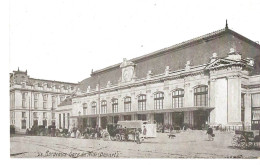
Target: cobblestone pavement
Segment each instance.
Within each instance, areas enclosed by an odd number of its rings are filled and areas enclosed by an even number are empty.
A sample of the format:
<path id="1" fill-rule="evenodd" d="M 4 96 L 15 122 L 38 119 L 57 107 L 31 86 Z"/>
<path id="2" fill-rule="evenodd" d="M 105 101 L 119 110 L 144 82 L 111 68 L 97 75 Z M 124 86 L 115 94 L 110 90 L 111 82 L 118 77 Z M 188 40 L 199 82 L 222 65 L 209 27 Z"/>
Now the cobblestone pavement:
<path id="1" fill-rule="evenodd" d="M 252 150 L 242 150 L 232 147 L 231 144 L 233 133 L 214 132 L 216 135 L 214 141 L 208 141 L 205 131 L 187 131 L 185 132 L 178 133 L 174 139 L 169 139 L 166 133 L 158 133 L 156 138 L 150 139 L 146 139 L 143 143 L 139 144 L 132 142 L 102 141 L 104 140 L 86 139 L 64 138 L 57 137 L 35 136 L 17 136 L 11 137 L 10 152 L 12 157 L 29 157 L 52 158 L 62 158 L 60 157 L 69 158 L 73 157 L 76 158 L 84 158 L 88 157 L 93 158 L 166 158 L 256 158 L 260 157 L 260 150 L 250 149 Z"/>

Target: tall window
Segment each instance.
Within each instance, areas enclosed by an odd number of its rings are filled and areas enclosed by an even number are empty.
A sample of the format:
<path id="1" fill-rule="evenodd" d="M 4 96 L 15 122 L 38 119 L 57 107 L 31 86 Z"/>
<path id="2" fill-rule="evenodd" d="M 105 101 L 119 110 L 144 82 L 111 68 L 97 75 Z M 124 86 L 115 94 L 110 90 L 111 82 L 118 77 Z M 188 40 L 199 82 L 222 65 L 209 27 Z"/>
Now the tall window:
<path id="1" fill-rule="evenodd" d="M 47 120 L 45 118 L 43 121 L 43 124 L 46 128 L 47 124 Z"/>
<path id="2" fill-rule="evenodd" d="M 48 96 L 49 95 L 45 94 L 43 96 L 43 108 L 46 109 L 47 109 L 47 102 Z"/>
<path id="3" fill-rule="evenodd" d="M 26 112 L 22 112 L 22 118 L 25 118 L 26 116 Z"/>
<path id="4" fill-rule="evenodd" d="M 33 112 L 33 117 L 35 118 L 39 117 L 38 116 L 37 112 Z"/>
<path id="5" fill-rule="evenodd" d="M 244 122 L 245 114 L 245 95 L 243 92 L 241 95 L 241 121 Z"/>
<path id="6" fill-rule="evenodd" d="M 52 96 L 52 108 L 56 108 L 56 97 L 54 96 Z"/>
<path id="7" fill-rule="evenodd" d="M 65 128 L 65 113 L 63 113 L 63 128 Z"/>
<path id="8" fill-rule="evenodd" d="M 21 129 L 26 129 L 26 120 L 24 118 L 21 122 Z"/>
<path id="9" fill-rule="evenodd" d="M 92 102 L 91 104 L 91 108 L 92 114 L 97 114 L 97 103 L 96 102 Z"/>
<path id="10" fill-rule="evenodd" d="M 138 110 L 141 111 L 146 110 L 146 95 L 139 95 L 138 98 Z"/>
<path id="11" fill-rule="evenodd" d="M 61 129 L 61 114 L 59 114 L 59 129 Z"/>
<path id="12" fill-rule="evenodd" d="M 26 93 L 22 93 L 22 108 L 26 108 Z"/>
<path id="13" fill-rule="evenodd" d="M 206 86 L 199 86 L 195 88 L 194 91 L 194 105 L 197 106 L 208 106 L 208 87 Z"/>
<path id="14" fill-rule="evenodd" d="M 67 128 L 69 128 L 70 122 L 69 117 L 70 119 L 70 113 L 67 113 L 67 125 L 68 123 Z"/>
<path id="15" fill-rule="evenodd" d="M 124 111 L 126 112 L 130 112 L 131 110 L 131 97 L 125 97 L 124 100 Z"/>
<path id="16" fill-rule="evenodd" d="M 107 101 L 103 100 L 102 102 L 101 100 L 101 112 L 102 114 L 107 113 Z"/>
<path id="17" fill-rule="evenodd" d="M 34 109 L 37 109 L 38 107 L 38 94 L 36 93 L 34 93 Z"/>
<path id="18" fill-rule="evenodd" d="M 112 111 L 113 113 L 117 113 L 118 111 L 118 99 L 113 99 L 112 102 Z"/>
<path id="19" fill-rule="evenodd" d="M 252 129 L 260 129 L 256 127 L 259 127 L 260 121 L 260 93 L 255 93 L 257 94 L 253 94 L 251 95 L 252 99 L 251 97 L 252 101 Z"/>
<path id="20" fill-rule="evenodd" d="M 162 92 L 158 92 L 154 94 L 154 108 L 157 109 L 163 109 L 163 107 L 164 93 Z"/>
<path id="21" fill-rule="evenodd" d="M 45 112 L 43 112 L 43 118 L 47 118 L 47 113 Z"/>
<path id="22" fill-rule="evenodd" d="M 182 89 L 178 89 L 172 92 L 172 107 L 175 108 L 179 108 L 183 107 L 184 90 Z"/>
<path id="23" fill-rule="evenodd" d="M 87 109 L 87 103 L 84 103 L 83 106 L 83 115 L 86 115 Z"/>
<path id="24" fill-rule="evenodd" d="M 60 103 L 64 101 L 64 96 L 60 96 Z"/>

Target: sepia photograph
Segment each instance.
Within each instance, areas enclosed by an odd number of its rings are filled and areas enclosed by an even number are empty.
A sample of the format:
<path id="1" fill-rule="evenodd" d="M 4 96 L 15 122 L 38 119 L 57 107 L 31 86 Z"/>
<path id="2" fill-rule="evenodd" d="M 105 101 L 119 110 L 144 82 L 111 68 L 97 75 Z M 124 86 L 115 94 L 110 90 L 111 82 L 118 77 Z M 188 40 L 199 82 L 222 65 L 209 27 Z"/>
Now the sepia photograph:
<path id="1" fill-rule="evenodd" d="M 70 158 L 91 159 L 151 158 L 170 159 L 260 159 L 260 25 L 259 21 L 260 9 L 260 0 L 233 0 L 227 1 L 185 0 L 181 1 L 165 0 L 107 0 L 9 0 L 9 102 L 9 116 L 2 116 L 9 119 L 10 135 L 10 158 L 66 159 Z"/>

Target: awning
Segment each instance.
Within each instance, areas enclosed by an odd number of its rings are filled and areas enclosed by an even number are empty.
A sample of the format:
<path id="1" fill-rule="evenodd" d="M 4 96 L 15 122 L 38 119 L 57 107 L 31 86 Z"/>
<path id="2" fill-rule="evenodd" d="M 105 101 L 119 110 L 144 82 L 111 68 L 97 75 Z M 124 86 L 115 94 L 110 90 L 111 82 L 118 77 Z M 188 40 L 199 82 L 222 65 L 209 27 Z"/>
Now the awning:
<path id="1" fill-rule="evenodd" d="M 159 113 L 174 112 L 183 112 L 200 111 L 210 111 L 214 109 L 214 107 L 199 106 L 197 107 L 190 107 L 174 108 L 170 109 L 154 110 L 148 110 L 138 111 L 124 112 L 112 113 L 100 114 L 100 117 L 109 116 L 115 116 L 124 115 L 141 114 L 155 114 Z M 78 117 L 82 118 L 99 117 L 99 114 L 91 114 L 89 115 L 72 116 L 70 117 L 73 118 Z"/>

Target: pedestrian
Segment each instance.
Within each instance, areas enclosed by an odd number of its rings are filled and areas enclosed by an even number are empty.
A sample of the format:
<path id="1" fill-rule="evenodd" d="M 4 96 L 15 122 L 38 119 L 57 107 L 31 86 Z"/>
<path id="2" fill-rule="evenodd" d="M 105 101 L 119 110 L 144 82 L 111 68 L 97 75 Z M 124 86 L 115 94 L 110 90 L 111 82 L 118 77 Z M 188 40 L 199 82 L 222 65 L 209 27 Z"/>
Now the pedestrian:
<path id="1" fill-rule="evenodd" d="M 135 133 L 136 133 L 136 142 L 137 144 L 141 144 L 140 136 L 141 130 L 142 129 L 138 128 Z"/>
<path id="2" fill-rule="evenodd" d="M 143 137 L 146 138 L 147 130 L 145 126 L 144 125 L 143 132 Z"/>
<path id="3" fill-rule="evenodd" d="M 210 126 L 209 127 L 206 134 L 208 134 L 208 139 L 209 141 L 213 141 L 214 140 L 213 136 L 214 138 L 213 130 Z"/>

